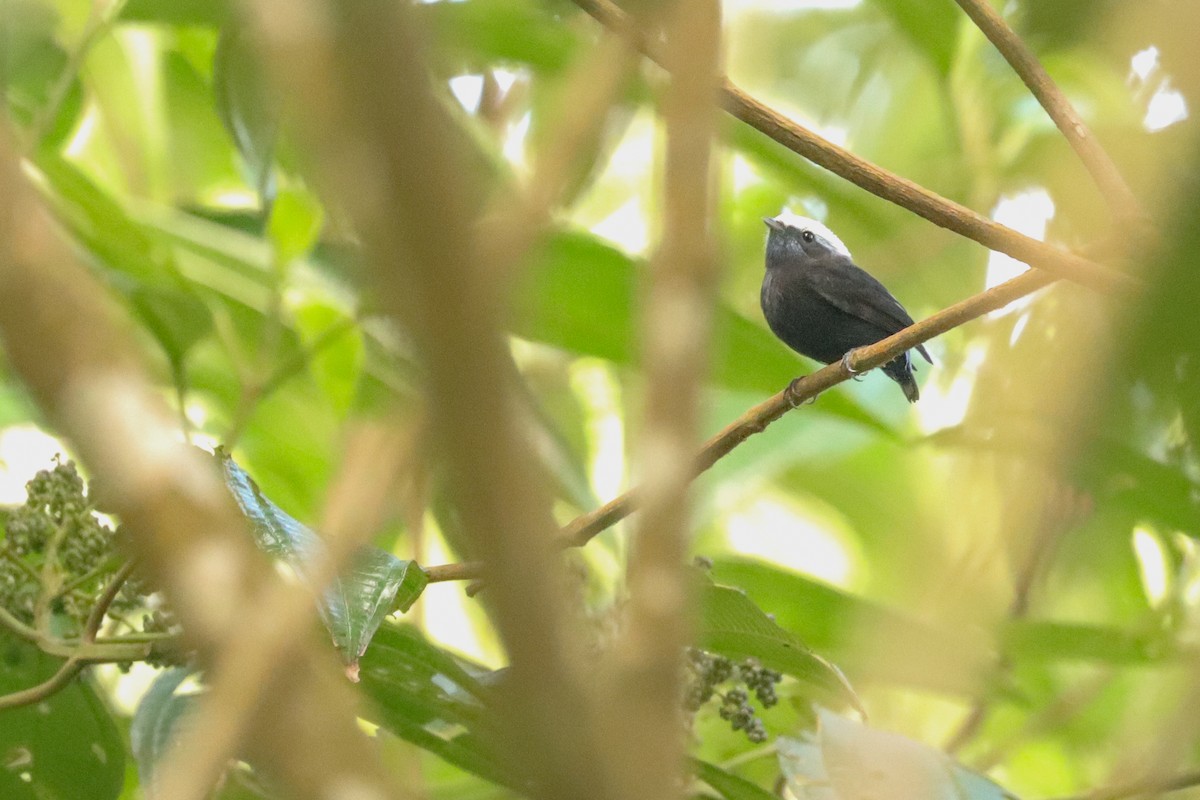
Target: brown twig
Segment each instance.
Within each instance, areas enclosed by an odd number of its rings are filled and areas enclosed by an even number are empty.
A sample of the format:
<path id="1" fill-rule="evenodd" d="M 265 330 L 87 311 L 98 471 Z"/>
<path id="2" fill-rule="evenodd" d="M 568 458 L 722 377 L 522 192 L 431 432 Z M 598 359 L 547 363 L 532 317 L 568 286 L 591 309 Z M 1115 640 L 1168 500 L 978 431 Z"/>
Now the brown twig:
<path id="1" fill-rule="evenodd" d="M 1032 52 L 992 6 L 983 0 L 955 0 L 959 5 L 1004 57 L 1046 111 L 1093 178 L 1117 219 L 1130 221 L 1144 218 L 1137 199 L 1106 151 Z"/>
<path id="2" fill-rule="evenodd" d="M 1046 286 L 1055 280 L 1044 273 L 1030 271 L 1002 284 L 951 306 L 875 344 L 852 351 L 850 366 L 855 372 L 850 372 L 839 362 L 793 381 L 787 388 L 747 411 L 706 442 L 696 459 L 696 474 L 705 471 L 752 435 L 761 432 L 788 411 L 861 372 L 880 366 L 919 344 Z M 636 488 L 590 513 L 578 517 L 563 530 L 572 545 L 581 545 L 634 510 L 639 501 Z"/>
<path id="3" fill-rule="evenodd" d="M 558 112 L 550 127 L 557 135 L 544 144 L 525 185 L 511 187 L 499 193 L 480 221 L 477 239 L 489 242 L 490 257 L 485 275 L 499 287 L 507 286 L 512 274 L 550 220 L 552 212 L 562 197 L 583 152 L 601 141 L 609 110 L 627 84 L 639 60 L 627 37 L 613 33 L 603 39 L 574 66 L 566 78 L 559 96 Z"/>
<path id="4" fill-rule="evenodd" d="M 427 578 L 430 583 L 478 579 L 484 573 L 484 563 L 477 562 L 469 562 L 453 563 L 428 567 L 423 568 Z"/>
<path id="5" fill-rule="evenodd" d="M 80 659 L 73 657 L 66 660 L 53 675 L 45 681 L 35 686 L 26 689 L 0 696 L 0 711 L 25 706 L 42 701 L 65 688 L 81 671 L 85 665 Z"/>
<path id="6" fill-rule="evenodd" d="M 1000 285 L 959 302 L 873 345 L 853 351 L 851 366 L 856 373 L 880 366 L 915 346 L 1051 284 L 1056 279 L 1046 273 L 1029 271 Z M 751 436 L 761 432 L 791 409 L 817 397 L 821 393 L 853 377 L 839 362 L 797 379 L 781 392 L 752 407 L 706 442 L 695 459 L 694 476 L 701 474 Z M 637 509 L 641 501 L 641 489 L 635 487 L 595 509 L 577 517 L 562 529 L 563 545 L 582 546 L 603 531 L 624 519 Z M 437 580 L 475 580 L 484 576 L 486 566 L 483 561 L 437 566 Z"/>
<path id="7" fill-rule="evenodd" d="M 867 191 L 904 208 L 938 225 L 1051 274 L 1106 292 L 1137 290 L 1141 281 L 1068 252 L 1031 238 L 993 221 L 962 205 L 949 200 L 911 181 L 884 169 L 824 139 L 757 100 L 727 80 L 723 89 L 723 102 L 727 112 L 798 154 Z M 609 0 L 575 0 L 576 4 L 607 27 L 626 30 L 629 25 L 627 15 Z M 661 63 L 660 47 L 644 37 L 641 42 L 645 55 Z"/>
<path id="8" fill-rule="evenodd" d="M 136 567 L 136 562 L 131 560 L 122 565 L 110 580 L 92 608 L 86 621 L 82 634 L 81 639 L 84 644 L 94 643 L 100 627 L 107 612 L 117 595 Z"/>

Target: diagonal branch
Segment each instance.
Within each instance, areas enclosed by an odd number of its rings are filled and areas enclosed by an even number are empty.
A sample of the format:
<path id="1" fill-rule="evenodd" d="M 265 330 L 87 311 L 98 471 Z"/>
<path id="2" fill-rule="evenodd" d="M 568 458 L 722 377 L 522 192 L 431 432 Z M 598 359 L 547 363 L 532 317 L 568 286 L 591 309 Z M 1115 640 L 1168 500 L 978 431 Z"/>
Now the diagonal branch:
<path id="1" fill-rule="evenodd" d="M 782 391 L 753 407 L 706 442 L 696 459 L 695 472 L 697 476 L 709 468 L 752 435 L 759 433 L 790 410 L 861 372 L 883 365 L 910 349 L 954 328 L 1004 306 L 1053 282 L 1053 278 L 1043 273 L 1029 271 L 1007 282 L 955 304 L 875 344 L 852 351 L 849 365 L 854 371 L 850 373 L 840 361 L 797 379 Z M 599 533 L 628 516 L 640 504 L 639 491 L 636 487 L 593 511 L 576 518 L 562 530 L 570 546 L 581 546 Z"/>
<path id="2" fill-rule="evenodd" d="M 797 379 L 782 391 L 749 409 L 706 442 L 695 458 L 693 477 L 697 477 L 751 436 L 760 433 L 790 410 L 860 373 L 882 365 L 920 344 L 1054 283 L 1055 279 L 1045 273 L 1031 270 L 1011 280 L 952 305 L 901 331 L 874 344 L 851 352 L 850 367 L 855 371 L 850 373 L 840 361 Z M 624 519 L 637 510 L 641 502 L 641 488 L 635 487 L 590 512 L 578 516 L 561 530 L 564 546 L 582 546 L 600 533 Z M 469 580 L 481 578 L 485 567 L 479 561 L 430 567 L 427 571 L 431 581 Z"/>
<path id="3" fill-rule="evenodd" d="M 760 102 L 727 80 L 723 88 L 723 103 L 727 112 L 798 154 L 867 191 L 904 208 L 940 226 L 1058 277 L 1065 278 L 1104 292 L 1137 290 L 1141 284 L 1134 278 L 1064 250 L 1028 237 L 866 160 L 828 141 Z M 628 16 L 610 0 L 575 0 L 576 4 L 607 27 L 625 31 L 629 26 Z M 661 63 L 660 46 L 645 36 L 640 44 L 647 57 Z"/>
<path id="4" fill-rule="evenodd" d="M 1061 89 L 1057 86 L 1032 52 L 992 6 L 982 0 L 955 0 L 958 4 L 1005 58 L 1048 114 L 1088 170 L 1118 220 L 1133 220 L 1144 217 L 1136 198 L 1113 161 L 1076 111 Z"/>

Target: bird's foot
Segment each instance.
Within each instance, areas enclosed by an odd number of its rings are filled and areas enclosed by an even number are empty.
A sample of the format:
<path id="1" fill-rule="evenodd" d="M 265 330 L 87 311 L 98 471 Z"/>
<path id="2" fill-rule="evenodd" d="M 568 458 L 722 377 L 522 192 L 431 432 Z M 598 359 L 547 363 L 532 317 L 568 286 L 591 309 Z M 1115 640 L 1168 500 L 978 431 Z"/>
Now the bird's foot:
<path id="1" fill-rule="evenodd" d="M 852 355 L 857 351 L 851 350 L 844 354 L 841 360 L 841 365 L 851 377 L 853 379 L 857 381 L 861 379 L 861 372 L 853 367 L 852 362 Z"/>
<path id="2" fill-rule="evenodd" d="M 801 392 L 801 388 L 800 383 L 804 376 L 792 380 L 785 390 L 785 398 L 793 409 L 805 404 L 809 404 L 815 401 L 815 396 L 797 399 Z"/>

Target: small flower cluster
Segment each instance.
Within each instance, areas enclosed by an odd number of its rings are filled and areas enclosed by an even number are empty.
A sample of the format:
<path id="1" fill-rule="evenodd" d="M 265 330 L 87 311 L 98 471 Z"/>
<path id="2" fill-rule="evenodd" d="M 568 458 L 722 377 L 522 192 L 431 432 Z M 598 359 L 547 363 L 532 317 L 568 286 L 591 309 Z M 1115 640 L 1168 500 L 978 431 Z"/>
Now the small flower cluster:
<path id="1" fill-rule="evenodd" d="M 57 459 L 54 467 L 39 472 L 27 485 L 27 498 L 24 504 L 8 511 L 3 521 L 5 534 L 0 541 L 0 605 L 23 621 L 32 623 L 37 603 L 49 585 L 51 594 L 49 609 L 59 620 L 71 620 L 76 627 L 81 627 L 105 582 L 120 564 L 115 543 L 119 534 L 96 514 L 83 481 L 72 462 Z M 136 605 L 134 598 L 122 597 L 114 605 L 114 609 L 129 609 Z"/>
<path id="2" fill-rule="evenodd" d="M 763 708 L 769 708 L 778 702 L 775 687 L 783 677 L 779 672 L 762 667 L 755 659 L 747 659 L 740 664 L 734 664 L 730 659 L 696 648 L 688 648 L 687 661 L 690 679 L 688 683 L 684 704 L 687 711 L 694 713 L 716 696 L 721 699 L 719 714 L 736 731 L 743 731 L 751 742 L 758 743 L 766 741 L 767 733 L 763 721 L 758 717 L 750 699 L 751 692 Z M 728 682 L 732 687 L 722 692 L 717 687 Z"/>

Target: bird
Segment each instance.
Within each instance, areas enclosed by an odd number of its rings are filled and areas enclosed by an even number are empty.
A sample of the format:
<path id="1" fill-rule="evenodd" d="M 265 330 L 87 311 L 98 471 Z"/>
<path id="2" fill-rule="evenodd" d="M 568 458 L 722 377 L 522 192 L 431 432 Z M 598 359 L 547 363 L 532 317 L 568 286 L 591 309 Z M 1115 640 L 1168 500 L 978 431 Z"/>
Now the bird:
<path id="1" fill-rule="evenodd" d="M 771 331 L 794 351 L 828 365 L 841 359 L 849 370 L 848 352 L 879 341 L 913 324 L 910 314 L 878 280 L 855 264 L 843 241 L 821 222 L 784 210 L 776 216 L 763 218 L 769 230 L 766 244 L 765 271 L 760 296 L 762 311 Z M 882 366 L 883 372 L 900 386 L 910 404 L 919 400 L 919 387 L 913 375 L 915 365 L 909 351 Z M 932 365 L 932 360 L 922 344 L 915 349 Z"/>

